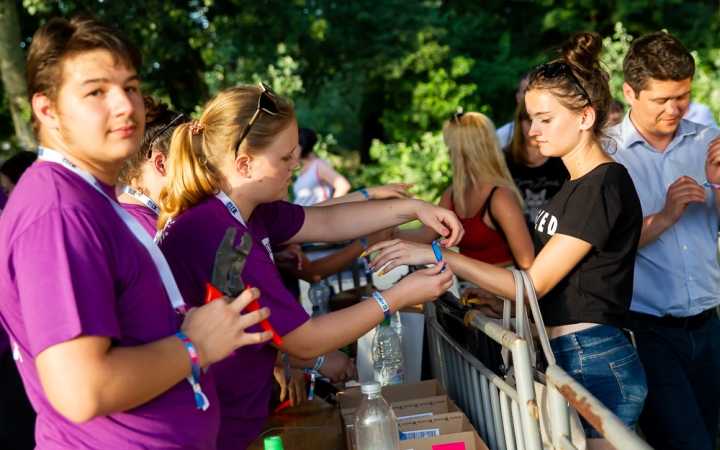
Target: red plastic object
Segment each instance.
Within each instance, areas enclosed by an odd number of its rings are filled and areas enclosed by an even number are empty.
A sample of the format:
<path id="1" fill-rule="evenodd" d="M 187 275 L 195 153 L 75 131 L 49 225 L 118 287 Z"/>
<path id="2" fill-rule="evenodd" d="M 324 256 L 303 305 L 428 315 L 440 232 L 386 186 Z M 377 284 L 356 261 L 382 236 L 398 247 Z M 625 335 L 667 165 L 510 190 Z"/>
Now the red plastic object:
<path id="1" fill-rule="evenodd" d="M 274 329 L 267 319 L 265 319 L 260 322 L 261 327 L 266 331 L 269 331 L 273 333 L 272 339 L 278 346 L 282 345 L 284 341 Z M 205 304 L 222 297 L 222 293 L 209 283 L 206 283 L 206 293 Z M 260 309 L 259 303 L 254 299 L 246 308 L 247 311 L 252 312 L 256 311 Z M 246 289 L 250 289 L 249 285 Z"/>

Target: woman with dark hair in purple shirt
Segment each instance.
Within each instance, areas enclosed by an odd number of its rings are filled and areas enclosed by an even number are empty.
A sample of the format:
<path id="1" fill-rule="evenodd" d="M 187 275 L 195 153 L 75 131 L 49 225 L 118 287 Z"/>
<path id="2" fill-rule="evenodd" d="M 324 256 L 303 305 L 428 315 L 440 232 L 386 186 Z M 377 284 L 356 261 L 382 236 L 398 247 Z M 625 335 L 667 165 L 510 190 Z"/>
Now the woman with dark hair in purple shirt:
<path id="1" fill-rule="evenodd" d="M 272 309 L 270 323 L 284 340 L 283 344 L 258 345 L 240 349 L 232 357 L 213 365 L 212 372 L 220 395 L 221 423 L 218 445 L 219 449 L 245 449 L 258 436 L 267 418 L 273 371 L 278 349 L 300 360 L 315 359 L 356 340 L 403 306 L 432 300 L 452 286 L 452 270 L 443 270 L 443 264 L 410 275 L 388 290 L 350 308 L 311 319 L 291 294 L 285 289 L 273 260 L 271 245 L 308 242 L 334 242 L 352 239 L 418 219 L 444 236 L 452 246 L 462 238 L 462 227 L 452 212 L 418 200 L 392 200 L 348 203 L 321 207 L 303 207 L 282 201 L 298 164 L 295 153 L 298 142 L 297 126 L 292 103 L 263 85 L 235 87 L 222 92 L 207 104 L 200 119 L 177 127 L 172 139 L 166 184 L 161 196 L 160 233 L 157 240 L 178 280 L 181 292 L 192 304 L 203 304 L 206 284 L 211 278 L 216 253 L 229 227 L 237 230 L 236 246 L 245 232 L 250 234 L 253 242 L 242 272 L 243 282 L 261 288 L 259 303 Z M 354 376 L 349 366 L 345 379 Z"/>

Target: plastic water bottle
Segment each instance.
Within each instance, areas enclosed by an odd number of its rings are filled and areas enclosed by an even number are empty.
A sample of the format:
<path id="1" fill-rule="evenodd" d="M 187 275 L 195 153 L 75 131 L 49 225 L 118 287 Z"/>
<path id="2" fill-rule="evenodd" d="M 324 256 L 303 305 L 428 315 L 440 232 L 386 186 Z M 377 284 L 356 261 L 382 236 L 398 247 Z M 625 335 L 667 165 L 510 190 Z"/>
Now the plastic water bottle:
<path id="1" fill-rule="evenodd" d="M 403 356 L 399 338 L 391 326 L 390 318 L 382 322 L 377 330 L 373 339 L 372 349 L 374 374 L 374 380 L 379 382 L 383 386 L 400 384 L 404 383 Z"/>
<path id="2" fill-rule="evenodd" d="M 379 382 L 375 381 L 361 384 L 363 398 L 354 415 L 354 430 L 357 441 L 357 450 L 399 450 L 399 436 L 396 416 L 392 409 L 381 395 L 381 386 Z"/>
<path id="3" fill-rule="evenodd" d="M 313 304 L 312 309 L 311 317 L 317 317 L 321 315 L 319 307 L 320 306 L 314 305 Z"/>
<path id="4" fill-rule="evenodd" d="M 395 332 L 398 336 L 400 343 L 400 347 L 402 350 L 403 346 L 402 321 L 401 318 L 400 313 L 401 312 L 397 311 L 391 315 L 390 322 L 391 326 Z"/>
<path id="5" fill-rule="evenodd" d="M 313 277 L 314 281 L 308 292 L 309 298 L 313 306 L 317 306 L 319 309 L 319 315 L 326 314 L 330 311 L 329 310 L 330 288 L 321 282 L 321 277 L 317 275 Z"/>

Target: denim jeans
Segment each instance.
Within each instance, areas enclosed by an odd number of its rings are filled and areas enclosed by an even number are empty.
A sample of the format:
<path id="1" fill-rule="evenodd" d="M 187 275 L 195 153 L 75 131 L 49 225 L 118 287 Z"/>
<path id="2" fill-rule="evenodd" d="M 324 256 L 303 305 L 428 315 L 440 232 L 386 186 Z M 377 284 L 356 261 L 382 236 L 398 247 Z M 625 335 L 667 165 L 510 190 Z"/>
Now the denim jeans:
<path id="1" fill-rule="evenodd" d="M 591 328 L 552 339 L 550 344 L 558 365 L 583 386 L 612 412 L 630 429 L 634 428 L 642 410 L 647 392 L 645 373 L 636 351 L 618 328 L 605 325 L 598 325 Z M 589 437 L 602 437 L 585 419 L 580 417 Z"/>
<path id="2" fill-rule="evenodd" d="M 649 444 L 657 450 L 675 449 L 714 450 L 718 434 L 718 423 L 720 419 L 720 321 L 715 313 L 710 321 L 698 329 L 689 331 L 682 328 L 659 326 L 652 321 L 628 321 L 625 326 L 634 331 L 640 359 L 646 370 L 649 391 L 644 410 L 639 420 L 639 424 Z"/>

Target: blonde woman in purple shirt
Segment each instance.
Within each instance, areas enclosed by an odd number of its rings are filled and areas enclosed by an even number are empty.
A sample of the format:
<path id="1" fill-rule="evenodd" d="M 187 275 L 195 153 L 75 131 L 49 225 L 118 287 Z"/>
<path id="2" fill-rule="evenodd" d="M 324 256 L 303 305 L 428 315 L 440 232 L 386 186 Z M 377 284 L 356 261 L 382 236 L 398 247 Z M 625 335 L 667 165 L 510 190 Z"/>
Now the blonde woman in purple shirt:
<path id="1" fill-rule="evenodd" d="M 221 426 L 218 442 L 219 449 L 245 449 L 258 436 L 267 418 L 273 371 L 278 349 L 300 360 L 316 359 L 356 340 L 403 306 L 432 300 L 452 286 L 452 271 L 439 266 L 414 273 L 383 293 L 347 309 L 311 319 L 283 285 L 272 256 L 271 245 L 308 242 L 329 242 L 353 239 L 413 220 L 418 219 L 445 237 L 450 245 L 457 243 L 464 233 L 458 219 L 448 210 L 418 200 L 392 200 L 343 204 L 321 207 L 303 207 L 282 201 L 291 182 L 292 172 L 298 165 L 295 150 L 298 144 L 298 131 L 292 103 L 263 85 L 235 87 L 222 92 L 207 104 L 200 120 L 178 126 L 172 138 L 166 184 L 161 196 L 161 205 L 159 245 L 169 262 L 184 297 L 193 304 L 203 304 L 206 284 L 211 278 L 215 254 L 228 228 L 237 228 L 237 242 L 246 231 L 252 236 L 252 246 L 242 273 L 243 282 L 261 289 L 260 304 L 272 310 L 270 323 L 284 340 L 283 344 L 249 346 L 239 350 L 232 357 L 213 365 L 212 370 L 220 398 Z"/>
<path id="2" fill-rule="evenodd" d="M 39 161 L 26 171 L 16 187 L 0 222 L 0 321 L 9 334 L 12 352 L 37 417 L 35 435 L 38 449 L 167 448 L 215 449 L 219 422 L 219 404 L 212 377 L 202 375 L 201 367 L 221 360 L 241 346 L 261 343 L 270 338 L 270 333 L 244 333 L 244 329 L 269 316 L 267 308 L 244 316 L 237 315 L 260 291 L 250 290 L 238 297 L 187 311 L 164 258 L 144 229 L 122 209 L 115 199 L 115 183 L 121 162 L 138 151 L 145 121 L 137 71 L 141 59 L 137 48 L 116 29 L 90 18 L 52 19 L 36 32 L 28 55 L 26 76 L 33 114 L 33 127 L 40 144 Z M 182 325 L 176 310 L 188 312 Z"/>

